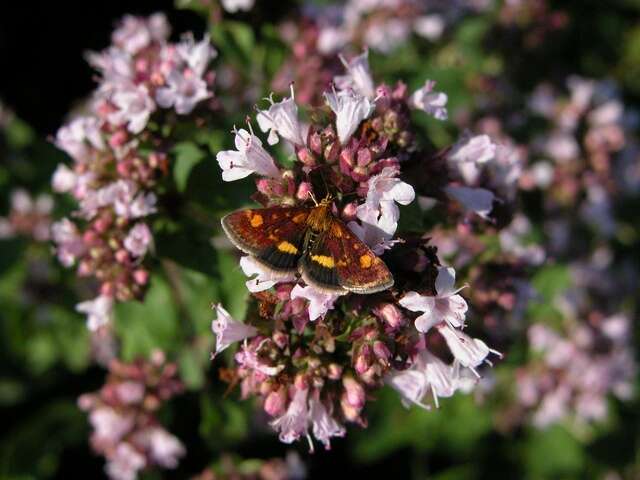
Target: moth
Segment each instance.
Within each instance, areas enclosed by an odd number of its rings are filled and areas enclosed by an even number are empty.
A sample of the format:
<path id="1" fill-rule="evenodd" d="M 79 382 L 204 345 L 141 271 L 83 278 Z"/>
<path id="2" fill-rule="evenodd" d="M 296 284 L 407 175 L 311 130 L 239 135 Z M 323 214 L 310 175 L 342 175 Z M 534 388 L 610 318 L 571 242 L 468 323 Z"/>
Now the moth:
<path id="1" fill-rule="evenodd" d="M 242 251 L 254 257 L 258 262 L 269 270 L 283 275 L 299 273 L 305 283 L 325 292 L 344 294 L 350 292 L 361 294 L 370 294 L 390 288 L 394 284 L 393 276 L 383 261 L 379 258 L 340 220 L 331 213 L 331 200 L 327 198 L 314 206 L 278 207 L 238 210 L 223 217 L 221 221 L 223 229 L 233 244 Z"/>

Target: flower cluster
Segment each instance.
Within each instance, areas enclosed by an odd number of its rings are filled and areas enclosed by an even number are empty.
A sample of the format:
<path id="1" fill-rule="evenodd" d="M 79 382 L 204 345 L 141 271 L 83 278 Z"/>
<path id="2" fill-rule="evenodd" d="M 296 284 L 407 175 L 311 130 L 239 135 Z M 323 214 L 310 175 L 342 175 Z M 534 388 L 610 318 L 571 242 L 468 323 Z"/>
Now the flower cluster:
<path id="1" fill-rule="evenodd" d="M 329 449 L 331 438 L 345 435 L 345 422 L 367 425 L 363 409 L 372 392 L 387 384 L 399 391 L 405 402 L 429 408 L 429 398 L 448 397 L 463 386 L 463 370 L 479 377 L 478 368 L 493 350 L 480 340 L 463 333 L 468 305 L 455 286 L 455 269 L 440 265 L 435 250 L 421 234 L 396 238 L 400 217 L 400 206 L 414 202 L 415 188 L 401 178 L 404 164 L 427 166 L 430 157 L 420 150 L 411 123 L 410 110 L 420 110 L 438 119 L 446 118 L 446 95 L 434 90 L 434 83 L 429 81 L 411 96 L 402 82 L 393 87 L 373 82 L 366 52 L 345 62 L 346 74 L 334 78 L 334 87 L 323 95 L 327 105 L 312 112 L 310 126 L 303 127 L 292 87 L 291 95 L 258 111 L 257 122 L 271 145 L 283 140 L 296 157 L 288 170 L 278 164 L 252 129 L 235 131 L 236 150 L 217 153 L 224 181 L 234 181 L 257 173 L 255 200 L 265 206 L 309 205 L 310 200 L 328 195 L 332 198 L 333 215 L 341 219 L 375 254 L 382 256 L 395 277 L 394 288 L 365 296 L 326 291 L 289 275 L 278 274 L 250 255 L 241 258 L 240 266 L 250 278 L 246 283 L 254 299 L 245 324 L 234 319 L 218 304 L 212 328 L 216 336 L 216 355 L 235 342 L 242 341 L 234 359 L 243 397 L 258 396 L 282 442 L 290 443 L 302 437 L 314 437 Z M 446 163 L 440 172 L 443 186 L 449 185 Z M 471 150 L 467 155 L 470 161 L 481 162 Z"/>
<path id="2" fill-rule="evenodd" d="M 559 332 L 541 324 L 534 324 L 528 331 L 530 346 L 536 357 L 528 366 L 519 369 L 516 373 L 518 397 L 521 405 L 532 412 L 532 422 L 538 426 L 544 426 L 571 416 L 585 422 L 601 420 L 607 415 L 607 395 L 612 394 L 621 399 L 631 398 L 636 367 L 630 347 L 631 329 L 630 319 L 621 313 L 607 318 L 593 312 L 587 322 L 568 325 Z"/>
<path id="3" fill-rule="evenodd" d="M 320 51 L 327 54 L 339 51 L 349 45 L 366 45 L 383 53 L 388 53 L 406 42 L 410 35 L 414 33 L 431 41 L 436 41 L 441 37 L 447 26 L 467 11 L 477 11 L 484 10 L 491 6 L 491 1 L 465 0 L 446 1 L 394 0 L 380 0 L 366 1 L 350 0 L 341 5 L 331 5 L 319 10 L 308 9 L 312 17 L 317 18 L 321 28 L 318 44 Z"/>
<path id="4" fill-rule="evenodd" d="M 267 460 L 247 459 L 239 459 L 229 455 L 224 455 L 217 464 L 216 466 L 207 468 L 198 475 L 192 478 L 192 480 L 292 480 L 304 480 L 307 476 L 306 468 L 297 452 L 289 451 L 285 458 L 272 458 Z"/>
<path id="5" fill-rule="evenodd" d="M 142 263 L 146 254 L 153 244 L 152 233 L 145 218 L 157 211 L 156 183 L 167 174 L 169 166 L 167 138 L 156 133 L 155 119 L 170 123 L 169 116 L 189 114 L 205 100 L 212 96 L 211 87 L 215 75 L 207 68 L 216 54 L 206 37 L 198 43 L 188 34 L 178 44 L 168 43 L 169 27 L 163 15 L 157 14 L 146 19 L 127 15 L 112 34 L 112 45 L 103 52 L 88 54 L 89 63 L 100 72 L 100 82 L 88 105 L 88 113 L 73 119 L 58 131 L 55 143 L 73 159 L 73 166 L 59 164 L 51 182 L 55 191 L 70 193 L 80 205 L 72 219 L 65 218 L 54 224 L 51 230 L 59 261 L 66 267 L 77 265 L 78 276 L 95 278 L 100 284 L 99 295 L 95 300 L 79 304 L 78 310 L 89 314 L 89 326 L 94 329 L 108 320 L 114 300 L 122 301 L 141 298 L 148 282 L 149 273 Z"/>
<path id="6" fill-rule="evenodd" d="M 10 211 L 6 217 L 0 217 L 0 239 L 13 237 L 19 235 L 30 237 L 39 242 L 50 240 L 51 214 L 53 207 L 53 200 L 51 196 L 46 194 L 41 194 L 34 198 L 25 189 L 17 189 L 11 192 L 10 201 Z"/>
<path id="7" fill-rule="evenodd" d="M 109 367 L 109 375 L 105 384 L 98 392 L 82 395 L 78 400 L 79 407 L 87 412 L 93 429 L 90 440 L 91 445 L 95 452 L 105 457 L 107 461 L 105 471 L 112 480 L 134 480 L 140 471 L 156 466 L 169 469 L 177 467 L 179 458 L 185 455 L 185 446 L 162 426 L 157 417 L 158 412 L 163 404 L 183 390 L 183 386 L 177 376 L 177 364 L 166 363 L 165 355 L 160 351 L 155 351 L 152 355 L 150 361 L 139 360 L 129 364 L 113 360 Z"/>

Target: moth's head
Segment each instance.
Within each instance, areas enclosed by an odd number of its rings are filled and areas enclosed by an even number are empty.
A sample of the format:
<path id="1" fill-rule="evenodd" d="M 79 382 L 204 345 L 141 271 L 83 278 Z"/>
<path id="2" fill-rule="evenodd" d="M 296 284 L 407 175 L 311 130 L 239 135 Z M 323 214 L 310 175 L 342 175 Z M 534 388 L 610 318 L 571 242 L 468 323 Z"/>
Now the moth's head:
<path id="1" fill-rule="evenodd" d="M 321 201 L 319 205 L 320 206 L 322 206 L 327 207 L 331 205 L 333 201 L 333 197 L 331 194 L 327 194 Z"/>

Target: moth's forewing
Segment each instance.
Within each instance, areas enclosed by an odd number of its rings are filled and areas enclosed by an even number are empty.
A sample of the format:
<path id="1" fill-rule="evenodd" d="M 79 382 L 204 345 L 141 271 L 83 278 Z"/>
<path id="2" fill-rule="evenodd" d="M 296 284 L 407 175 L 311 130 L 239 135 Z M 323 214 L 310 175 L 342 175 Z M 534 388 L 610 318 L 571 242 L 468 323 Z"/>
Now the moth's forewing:
<path id="1" fill-rule="evenodd" d="M 391 287 L 394 282 L 393 276 L 383 261 L 374 254 L 369 247 L 365 244 L 343 223 L 335 218 L 331 228 L 331 234 L 326 236 L 324 247 L 331 255 L 335 261 L 338 282 L 344 289 L 354 293 L 369 294 L 385 290 Z"/>
<path id="2" fill-rule="evenodd" d="M 283 272 L 295 272 L 300 258 L 303 252 L 303 245 L 306 229 L 306 220 L 310 208 L 302 207 L 271 207 L 269 208 L 240 210 L 227 215 L 221 221 L 224 231 L 235 246 L 244 252 L 254 256 L 263 264 L 274 271 Z"/>
<path id="3" fill-rule="evenodd" d="M 336 263 L 332 253 L 327 247 L 327 237 L 330 233 L 326 232 L 319 235 L 302 257 L 299 262 L 299 270 L 303 279 L 307 284 L 327 293 L 335 293 L 344 294 L 348 292 L 340 285 L 337 272 Z"/>

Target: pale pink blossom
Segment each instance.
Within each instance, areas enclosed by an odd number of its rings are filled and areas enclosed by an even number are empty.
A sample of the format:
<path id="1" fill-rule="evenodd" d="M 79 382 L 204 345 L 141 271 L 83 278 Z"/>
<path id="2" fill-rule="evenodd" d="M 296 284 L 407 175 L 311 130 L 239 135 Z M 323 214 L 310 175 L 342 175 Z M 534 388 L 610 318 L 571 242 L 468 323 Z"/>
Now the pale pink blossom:
<path id="1" fill-rule="evenodd" d="M 295 102 L 293 86 L 291 86 L 291 96 L 285 98 L 281 101 L 277 103 L 273 103 L 272 96 L 268 99 L 272 105 L 266 110 L 259 110 L 256 119 L 262 132 L 269 132 L 268 142 L 271 146 L 278 142 L 278 135 L 289 141 L 294 145 L 304 145 L 304 141 L 301 127 L 298 118 L 298 108 Z"/>
<path id="2" fill-rule="evenodd" d="M 330 439 L 333 437 L 343 437 L 346 432 L 345 428 L 332 417 L 329 412 L 320 399 L 312 397 L 309 401 L 309 410 L 310 420 L 314 437 L 325 445 L 325 449 L 330 450 Z"/>
<path id="3" fill-rule="evenodd" d="M 145 392 L 145 385 L 141 382 L 129 380 L 131 381 L 124 381 L 117 385 L 116 390 L 118 399 L 125 404 L 135 404 L 139 403 L 143 400 Z M 108 331 L 105 329 L 101 329 L 101 333 Z"/>
<path id="4" fill-rule="evenodd" d="M 424 313 L 415 319 L 415 327 L 420 333 L 425 333 L 435 326 L 441 323 L 447 323 L 454 327 L 463 328 L 465 317 L 468 308 L 466 302 L 458 292 L 462 289 L 455 289 L 455 270 L 450 267 L 439 267 L 435 284 L 436 296 L 426 296 L 413 291 L 406 293 L 399 301 L 400 305 L 411 311 Z"/>
<path id="5" fill-rule="evenodd" d="M 151 113 L 155 110 L 156 106 L 146 86 L 129 84 L 116 90 L 110 98 L 111 101 L 117 110 L 108 116 L 110 122 L 116 125 L 127 125 L 128 130 L 135 134 L 139 133 L 146 127 Z"/>
<path id="6" fill-rule="evenodd" d="M 212 95 L 207 88 L 207 83 L 198 75 L 190 70 L 183 72 L 174 69 L 168 76 L 166 86 L 159 88 L 156 92 L 156 100 L 161 107 L 166 108 L 174 107 L 177 113 L 183 115 L 190 114 L 198 103 Z"/>
<path id="7" fill-rule="evenodd" d="M 85 245 L 76 225 L 67 218 L 62 219 L 51 226 L 51 232 L 52 238 L 56 246 L 56 254 L 61 264 L 67 267 L 71 266 L 79 257 L 83 255 L 86 250 Z"/>
<path id="8" fill-rule="evenodd" d="M 74 171 L 72 170 L 64 164 L 58 164 L 58 165 L 52 177 L 52 187 L 55 192 L 62 193 L 71 192 L 75 188 L 77 181 L 77 177 Z"/>
<path id="9" fill-rule="evenodd" d="M 192 34 L 189 34 L 184 36 L 181 42 L 176 46 L 176 50 L 181 59 L 185 62 L 188 67 L 196 76 L 201 77 L 205 72 L 211 60 L 217 56 L 216 50 L 212 47 L 209 36 L 205 35 L 201 41 L 196 43 Z"/>
<path id="10" fill-rule="evenodd" d="M 429 15 L 425 15 L 418 18 L 414 21 L 414 31 L 419 35 L 429 40 L 433 41 L 437 40 L 441 37 L 445 27 L 445 24 L 443 16 L 439 14 L 433 14 Z"/>
<path id="11" fill-rule="evenodd" d="M 119 26 L 112 34 L 112 43 L 130 54 L 134 55 L 151 44 L 152 41 L 159 42 L 163 42 L 169 37 L 170 29 L 167 20 L 164 14 L 160 13 L 155 13 L 147 19 L 131 15 L 126 15 L 121 21 Z"/>
<path id="12" fill-rule="evenodd" d="M 454 145 L 447 158 L 451 165 L 458 169 L 467 184 L 471 185 L 478 179 L 482 165 L 495 158 L 497 145 L 492 142 L 491 138 L 487 135 L 482 135 L 472 136 L 467 134 L 458 142 Z"/>
<path id="13" fill-rule="evenodd" d="M 141 257 L 145 255 L 153 239 L 150 229 L 145 223 L 140 222 L 133 226 L 125 238 L 123 243 L 125 248 L 135 257 Z"/>
<path id="14" fill-rule="evenodd" d="M 347 71 L 346 75 L 340 76 L 336 76 L 334 80 L 335 84 L 340 90 L 349 89 L 353 89 L 361 95 L 370 99 L 375 98 L 375 85 L 371 73 L 368 58 L 368 50 L 365 50 L 363 53 L 353 58 L 347 62 L 345 58 L 341 55 L 339 57 Z"/>
<path id="15" fill-rule="evenodd" d="M 240 266 L 245 275 L 252 278 L 245 283 L 250 292 L 258 292 L 266 290 L 281 282 L 292 281 L 295 277 L 291 274 L 276 272 L 270 269 L 251 256 L 245 256 L 240 259 Z"/>
<path id="16" fill-rule="evenodd" d="M 87 314 L 87 326 L 89 330 L 93 331 L 97 330 L 101 327 L 110 323 L 113 315 L 113 298 L 104 295 L 100 295 L 94 299 L 82 302 L 76 305 L 76 311 Z"/>
<path id="17" fill-rule="evenodd" d="M 312 286 L 307 286 L 303 287 L 298 284 L 296 284 L 292 290 L 290 296 L 291 300 L 298 298 L 302 298 L 309 301 L 309 320 L 314 321 L 319 318 L 322 318 L 329 310 L 333 309 L 335 300 L 341 295 L 334 293 L 325 293 Z"/>
<path id="18" fill-rule="evenodd" d="M 232 344 L 246 339 L 255 336 L 258 332 L 256 328 L 242 323 L 233 319 L 227 311 L 219 304 L 215 306 L 217 316 L 212 322 L 212 330 L 216 337 L 216 350 L 214 356 L 223 351 Z"/>
<path id="19" fill-rule="evenodd" d="M 151 459 L 157 464 L 165 468 L 173 469 L 177 467 L 179 458 L 184 456 L 186 452 L 185 448 L 178 438 L 168 432 L 163 428 L 155 426 L 143 432 L 143 444 L 146 444 Z"/>
<path id="20" fill-rule="evenodd" d="M 144 455 L 139 452 L 132 446 L 129 443 L 123 442 L 118 444 L 113 455 L 110 456 L 106 465 L 105 469 L 111 480 L 136 480 L 138 476 L 138 472 L 146 466 L 146 459 Z"/>
<path id="21" fill-rule="evenodd" d="M 94 441 L 101 444 L 113 444 L 117 443 L 127 434 L 131 431 L 135 424 L 133 416 L 129 415 L 122 415 L 115 410 L 107 406 L 103 406 L 91 411 L 89 416 L 89 420 L 94 430 L 93 435 Z"/>
<path id="22" fill-rule="evenodd" d="M 442 92 L 437 92 L 433 90 L 435 86 L 436 82 L 432 80 L 427 80 L 424 86 L 413 93 L 410 100 L 410 104 L 413 108 L 421 110 L 439 120 L 446 120 L 448 117 L 446 106 L 448 99 L 447 95 Z"/>
<path id="23" fill-rule="evenodd" d="M 474 188 L 462 186 L 455 186 L 451 185 L 444 188 L 445 193 L 458 202 L 468 211 L 476 214 L 482 218 L 488 219 L 490 214 L 493 209 L 493 203 L 495 199 L 494 194 L 489 190 L 481 188 Z"/>
<path id="24" fill-rule="evenodd" d="M 347 89 L 339 92 L 325 92 L 324 95 L 327 103 L 336 116 L 336 126 L 338 137 L 343 146 L 357 129 L 362 121 L 369 117 L 376 107 L 367 97 L 363 96 L 351 89 Z"/>
<path id="25" fill-rule="evenodd" d="M 267 361 L 259 356 L 259 352 L 263 345 L 271 341 L 267 338 L 255 338 L 250 342 L 245 341 L 238 352 L 236 353 L 234 358 L 237 364 L 247 369 L 255 371 L 267 376 L 273 376 L 278 375 L 285 367 L 284 363 L 276 366 L 272 366 L 267 363 Z"/>
<path id="26" fill-rule="evenodd" d="M 310 414 L 308 406 L 308 389 L 296 389 L 293 397 L 285 413 L 271 422 L 271 426 L 279 433 L 279 439 L 284 443 L 291 443 L 299 439 L 300 437 L 308 435 L 308 426 L 310 418 Z"/>
<path id="27" fill-rule="evenodd" d="M 253 173 L 263 176 L 274 178 L 280 178 L 281 174 L 272 157 L 265 151 L 259 138 L 243 129 L 235 131 L 235 144 L 237 151 L 222 151 L 217 154 L 216 158 L 222 170 L 222 176 L 224 181 L 232 181 L 244 178 Z"/>
<path id="28" fill-rule="evenodd" d="M 395 167 L 385 167 L 380 174 L 374 176 L 369 179 L 367 195 L 365 203 L 361 205 L 357 208 L 357 216 L 365 223 L 376 226 L 391 238 L 396 231 L 400 213 L 396 203 L 403 205 L 407 205 L 413 201 L 415 197 L 415 192 L 412 186 L 404 182 L 398 178 L 399 170 Z"/>
<path id="29" fill-rule="evenodd" d="M 100 128 L 100 123 L 98 119 L 91 117 L 78 117 L 59 129 L 56 135 L 55 143 L 57 147 L 64 151 L 72 158 L 78 162 L 85 162 L 90 159 L 92 149 L 96 149 L 100 150 L 104 149 L 104 141 L 101 135 Z"/>
<path id="30" fill-rule="evenodd" d="M 491 353 L 501 356 L 499 352 L 489 348 L 482 340 L 471 337 L 458 330 L 454 329 L 451 325 L 445 323 L 437 326 L 439 332 L 444 338 L 456 362 L 462 366 L 468 368 L 477 376 L 479 376 L 474 368 L 486 361 L 486 357 Z"/>

